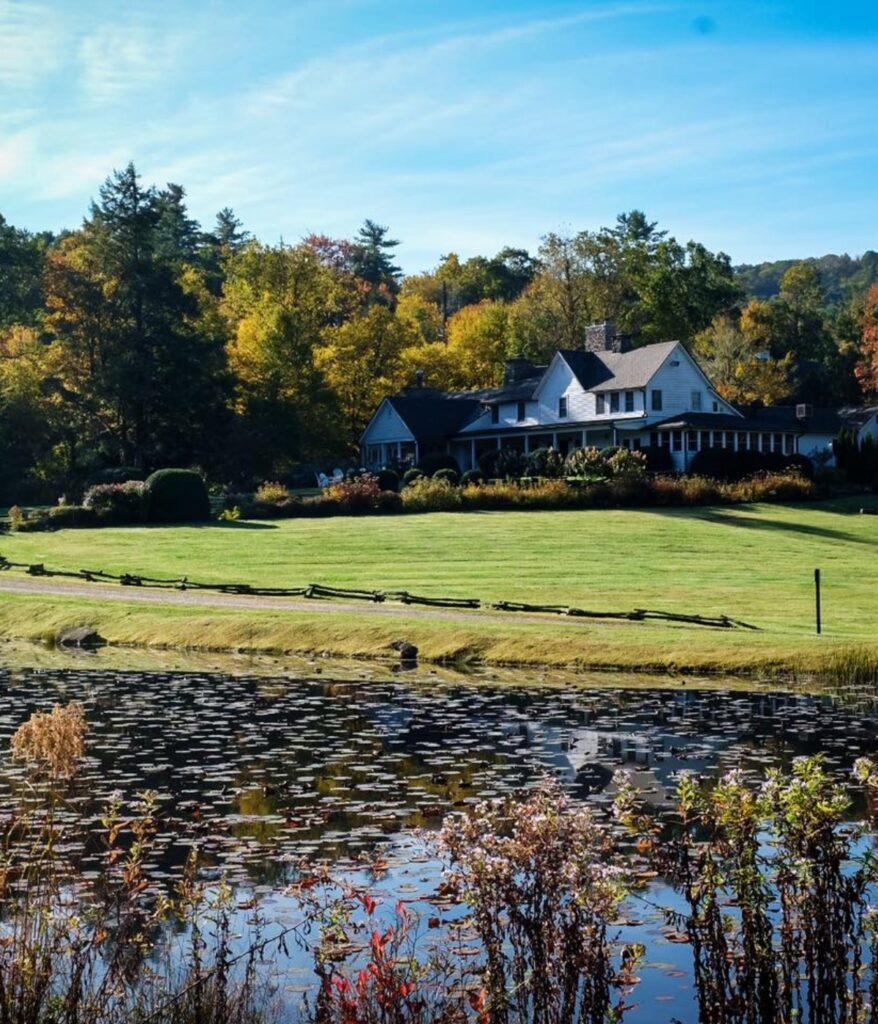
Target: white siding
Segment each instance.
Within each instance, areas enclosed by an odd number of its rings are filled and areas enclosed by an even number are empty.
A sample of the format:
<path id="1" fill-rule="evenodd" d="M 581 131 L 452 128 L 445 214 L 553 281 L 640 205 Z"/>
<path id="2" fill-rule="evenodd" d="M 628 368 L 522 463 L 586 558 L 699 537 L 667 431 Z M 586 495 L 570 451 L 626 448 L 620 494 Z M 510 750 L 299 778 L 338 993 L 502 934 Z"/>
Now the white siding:
<path id="1" fill-rule="evenodd" d="M 556 356 L 540 384 L 538 395 L 538 419 L 541 424 L 559 424 L 581 421 L 588 418 L 588 402 L 591 397 L 586 393 L 568 365 L 562 358 Z M 567 397 L 567 417 L 563 419 L 558 418 L 559 398 Z"/>
<path id="2" fill-rule="evenodd" d="M 414 437 L 408 428 L 390 404 L 385 400 L 364 433 L 361 444 L 372 445 L 390 441 L 413 441 Z"/>
<path id="3" fill-rule="evenodd" d="M 701 412 L 712 413 L 714 400 L 719 404 L 719 412 L 736 412 L 708 386 L 703 375 L 682 345 L 678 345 L 672 351 L 647 386 L 647 411 L 650 421 L 655 422 L 676 415 L 695 411 L 693 394 L 701 395 Z M 652 394 L 653 390 L 662 390 L 662 410 L 652 411 Z"/>

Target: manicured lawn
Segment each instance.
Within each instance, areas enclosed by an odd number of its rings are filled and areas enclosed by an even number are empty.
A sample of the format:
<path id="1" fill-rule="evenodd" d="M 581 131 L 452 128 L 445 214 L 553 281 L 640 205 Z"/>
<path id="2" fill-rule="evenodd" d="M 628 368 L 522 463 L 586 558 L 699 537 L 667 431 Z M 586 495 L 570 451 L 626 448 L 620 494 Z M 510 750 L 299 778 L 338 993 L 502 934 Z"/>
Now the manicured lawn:
<path id="1" fill-rule="evenodd" d="M 468 652 L 509 658 L 561 662 L 710 666 L 789 662 L 816 663 L 833 644 L 878 643 L 878 517 L 858 515 L 861 501 L 786 507 L 765 505 L 675 510 L 436 514 L 421 516 L 220 524 L 197 527 L 78 530 L 0 536 L 0 552 L 11 559 L 65 567 L 292 586 L 313 582 L 355 587 L 403 589 L 426 594 L 576 605 L 592 609 L 660 608 L 689 613 L 727 614 L 762 627 L 760 634 L 720 634 L 702 629 L 605 623 L 574 629 L 564 622 L 537 627 L 475 623 L 464 628 L 443 624 L 407 624 L 426 650 L 454 655 L 455 645 Z M 321 642 L 351 653 L 372 653 L 400 628 L 351 615 L 346 634 L 338 623 L 311 623 L 321 616 L 261 614 L 254 645 L 320 649 Z M 137 611 L 131 606 L 126 619 L 170 623 L 187 617 L 236 631 L 247 612 Z M 813 637 L 813 568 L 824 571 L 824 638 Z M 19 607 L 33 600 L 1 595 L 0 604 Z M 0 612 L 0 625 L 12 631 L 14 612 Z M 118 625 L 122 613 L 105 611 Z"/>

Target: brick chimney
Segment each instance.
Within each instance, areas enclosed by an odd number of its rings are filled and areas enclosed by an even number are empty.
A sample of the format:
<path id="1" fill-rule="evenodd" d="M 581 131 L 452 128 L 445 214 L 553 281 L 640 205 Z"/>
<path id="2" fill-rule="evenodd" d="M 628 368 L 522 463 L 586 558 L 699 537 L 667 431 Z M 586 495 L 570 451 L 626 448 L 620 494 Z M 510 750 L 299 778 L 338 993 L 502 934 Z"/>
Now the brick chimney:
<path id="1" fill-rule="evenodd" d="M 615 325 L 610 321 L 606 320 L 589 325 L 586 329 L 585 336 L 585 350 L 593 353 L 608 352 L 620 353 L 629 351 L 631 346 L 628 337 L 624 335 L 617 335 Z"/>

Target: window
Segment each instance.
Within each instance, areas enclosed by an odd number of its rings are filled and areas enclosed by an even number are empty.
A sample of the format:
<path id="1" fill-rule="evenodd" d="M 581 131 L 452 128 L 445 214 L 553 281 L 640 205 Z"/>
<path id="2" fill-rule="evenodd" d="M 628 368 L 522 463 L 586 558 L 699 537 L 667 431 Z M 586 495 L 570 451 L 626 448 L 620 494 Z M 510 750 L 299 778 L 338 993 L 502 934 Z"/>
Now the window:
<path id="1" fill-rule="evenodd" d="M 782 435 L 778 433 L 774 434 L 773 443 L 773 451 L 777 453 L 782 453 Z"/>
<path id="2" fill-rule="evenodd" d="M 651 407 L 652 411 L 661 411 L 663 407 L 662 391 L 659 389 L 653 389 L 651 392 Z"/>
<path id="3" fill-rule="evenodd" d="M 737 435 L 737 450 L 742 451 L 746 450 L 747 441 L 747 437 L 746 433 L 740 432 Z"/>
<path id="4" fill-rule="evenodd" d="M 602 394 L 598 394 L 596 397 L 596 415 L 603 415 L 605 412 L 605 396 Z"/>
<path id="5" fill-rule="evenodd" d="M 526 417 L 526 401 L 520 400 L 517 404 L 517 421 L 523 421 Z"/>
<path id="6" fill-rule="evenodd" d="M 678 452 L 682 451 L 682 431 L 676 430 L 672 432 L 672 449 L 674 452 Z"/>
<path id="7" fill-rule="evenodd" d="M 618 413 L 620 408 L 619 392 L 610 392 L 610 413 Z"/>
<path id="8" fill-rule="evenodd" d="M 712 405 L 712 411 L 715 413 L 719 412 L 719 403 L 715 400 L 713 400 Z"/>
<path id="9" fill-rule="evenodd" d="M 634 411 L 634 391 L 625 391 L 625 412 L 629 413 Z"/>
<path id="10" fill-rule="evenodd" d="M 769 452 L 771 449 L 771 435 L 767 433 L 761 433 L 761 446 L 760 450 L 764 452 Z"/>
<path id="11" fill-rule="evenodd" d="M 710 431 L 701 431 L 700 436 L 700 448 L 703 450 L 711 447 L 711 436 Z"/>
<path id="12" fill-rule="evenodd" d="M 691 452 L 697 452 L 699 449 L 699 436 L 697 431 L 690 431 L 687 436 L 687 449 Z"/>
<path id="13" fill-rule="evenodd" d="M 567 396 L 561 396 L 558 400 L 558 418 L 567 418 L 568 413 L 567 402 Z"/>
<path id="14" fill-rule="evenodd" d="M 791 434 L 786 434 L 784 440 L 784 453 L 789 455 L 795 453 L 795 436 Z"/>
<path id="15" fill-rule="evenodd" d="M 491 405 L 490 413 L 491 411 L 491 424 L 498 424 L 500 419 L 500 410 L 499 405 Z"/>
<path id="16" fill-rule="evenodd" d="M 691 391 L 691 410 L 699 413 L 702 409 L 702 393 L 699 391 Z"/>

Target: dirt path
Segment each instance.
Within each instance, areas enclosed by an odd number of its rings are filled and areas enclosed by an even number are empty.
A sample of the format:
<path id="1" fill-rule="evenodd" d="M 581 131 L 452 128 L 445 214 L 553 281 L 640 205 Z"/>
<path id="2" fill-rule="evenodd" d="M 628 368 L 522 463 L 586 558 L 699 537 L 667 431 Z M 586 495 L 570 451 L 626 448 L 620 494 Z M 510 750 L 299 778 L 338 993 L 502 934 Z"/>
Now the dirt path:
<path id="1" fill-rule="evenodd" d="M 0 592 L 32 596 L 87 598 L 103 601 L 181 606 L 196 608 L 230 608 L 257 611 L 269 610 L 318 614 L 362 614 L 411 619 L 427 619 L 460 622 L 492 622 L 513 626 L 517 624 L 534 624 L 581 628 L 588 623 L 581 620 L 560 617 L 514 614 L 501 615 L 477 611 L 414 608 L 403 604 L 359 602 L 319 599 L 304 600 L 287 598 L 206 593 L 201 591 L 154 590 L 98 584 L 84 584 L 28 579 L 15 579 L 2 575 L 0 579 Z"/>

